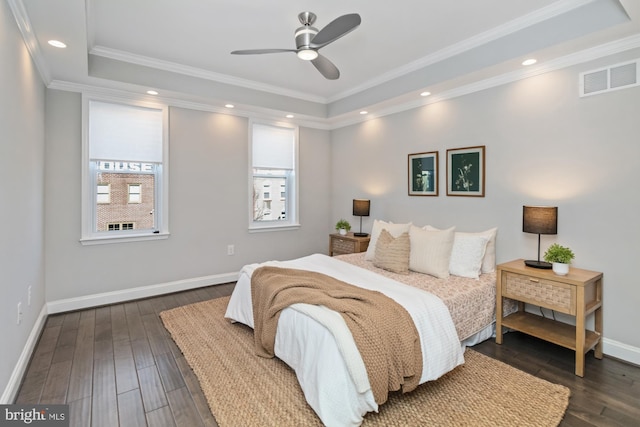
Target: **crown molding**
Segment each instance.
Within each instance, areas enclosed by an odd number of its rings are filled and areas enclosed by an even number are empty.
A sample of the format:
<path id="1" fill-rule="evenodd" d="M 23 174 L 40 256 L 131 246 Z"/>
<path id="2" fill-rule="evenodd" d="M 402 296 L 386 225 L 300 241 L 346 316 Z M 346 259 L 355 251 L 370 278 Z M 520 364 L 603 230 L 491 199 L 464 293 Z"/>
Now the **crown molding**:
<path id="1" fill-rule="evenodd" d="M 90 54 L 116 60 L 222 83 L 318 103 L 326 104 L 334 102 L 372 88 L 410 73 L 465 52 L 523 29 L 591 3 L 597 0 L 562 0 L 538 10 L 467 39 L 393 70 L 353 88 L 330 97 L 313 96 L 303 92 L 290 90 L 280 87 L 218 73 L 208 71 L 198 68 L 161 60 L 101 46 L 95 46 L 90 50 Z"/>
<path id="2" fill-rule="evenodd" d="M 328 99 L 324 97 L 313 96 L 303 92 L 295 91 L 276 86 L 261 83 L 246 79 L 239 78 L 194 67 L 184 65 L 168 61 L 161 60 L 101 46 L 95 46 L 90 50 L 90 54 L 106 58 L 125 62 L 148 67 L 165 71 L 217 82 L 270 93 L 299 99 L 317 103 L 326 104 Z"/>
<path id="3" fill-rule="evenodd" d="M 368 107 L 371 113 L 366 116 L 362 116 L 349 113 L 335 117 L 326 118 L 307 116 L 298 116 L 289 122 L 302 126 L 324 130 L 332 130 L 364 122 L 370 120 L 398 113 L 495 87 L 587 62 L 640 47 L 640 33 L 628 37 L 580 51 L 536 66 L 507 73 L 462 86 L 424 98 L 413 101 L 398 103 L 376 111 L 374 106 Z M 211 103 L 170 97 L 144 96 L 139 93 L 139 88 L 129 90 L 119 89 L 60 81 L 52 81 L 47 88 L 106 96 L 117 96 L 122 98 L 161 102 L 171 106 L 237 116 L 273 120 L 282 120 L 288 112 L 260 107 L 246 107 L 232 110 L 220 107 L 218 100 L 212 100 Z"/>
<path id="4" fill-rule="evenodd" d="M 597 0 L 564 0 L 552 4 L 548 6 L 518 18 L 459 42 L 403 66 L 390 71 L 353 88 L 328 98 L 329 103 L 345 98 L 403 76 L 473 49 L 544 21 L 566 13 L 591 3 Z"/>
<path id="5" fill-rule="evenodd" d="M 286 119 L 285 116 L 291 112 L 260 107 L 240 108 L 229 109 L 220 106 L 220 100 L 213 100 L 209 102 L 195 101 L 173 97 L 161 96 L 143 95 L 140 88 L 136 87 L 130 90 L 113 88 L 101 86 L 54 80 L 46 87 L 49 89 L 80 93 L 86 95 L 115 98 L 123 101 L 131 100 L 164 104 L 168 106 L 248 118 L 254 118 L 272 121 L 274 120 L 283 121 L 306 127 L 324 130 L 332 130 L 326 119 L 296 114 L 294 119 Z"/>
<path id="6" fill-rule="evenodd" d="M 48 85 L 51 81 L 51 74 L 40 49 L 39 44 L 35 35 L 29 18 L 26 9 L 22 0 L 6 0 L 12 12 L 17 25 L 27 48 L 45 85 Z"/>
<path id="7" fill-rule="evenodd" d="M 462 96 L 543 74 L 562 69 L 633 49 L 640 48 L 640 33 L 625 38 L 574 53 L 545 63 L 538 66 L 507 73 L 462 86 L 421 99 L 394 105 L 371 113 L 366 116 L 340 120 L 339 118 L 327 119 L 331 124 L 331 129 L 337 129 L 381 117 L 406 111 L 427 105 Z"/>

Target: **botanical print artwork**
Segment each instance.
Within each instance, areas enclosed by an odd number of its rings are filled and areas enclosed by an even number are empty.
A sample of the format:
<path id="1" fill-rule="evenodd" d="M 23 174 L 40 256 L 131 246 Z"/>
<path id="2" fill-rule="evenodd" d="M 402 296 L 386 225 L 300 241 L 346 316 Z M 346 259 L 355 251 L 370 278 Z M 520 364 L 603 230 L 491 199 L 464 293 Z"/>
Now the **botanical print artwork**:
<path id="1" fill-rule="evenodd" d="M 417 153 L 408 155 L 408 188 L 410 196 L 438 196 L 438 152 L 429 152 L 427 153 Z"/>
<path id="2" fill-rule="evenodd" d="M 467 154 L 456 154 L 452 155 L 452 166 L 455 176 L 455 181 L 453 186 L 455 191 L 478 191 L 478 185 L 479 181 L 478 177 L 479 167 L 478 169 L 479 153 L 469 153 Z"/>
<path id="3" fill-rule="evenodd" d="M 447 195 L 452 196 L 484 196 L 484 146 L 447 150 Z"/>

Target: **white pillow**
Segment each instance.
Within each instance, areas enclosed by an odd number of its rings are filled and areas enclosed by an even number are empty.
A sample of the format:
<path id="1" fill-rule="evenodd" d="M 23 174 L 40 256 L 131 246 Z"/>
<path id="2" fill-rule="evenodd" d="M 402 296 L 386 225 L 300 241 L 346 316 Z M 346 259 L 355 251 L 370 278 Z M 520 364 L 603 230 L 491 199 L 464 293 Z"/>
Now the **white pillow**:
<path id="1" fill-rule="evenodd" d="M 470 235 L 467 233 L 455 233 L 449 268 L 450 274 L 463 277 L 478 279 L 480 274 L 484 256 L 487 245 L 489 239 L 484 236 Z"/>
<path id="2" fill-rule="evenodd" d="M 395 238 L 399 237 L 402 234 L 409 231 L 409 227 L 413 224 L 409 223 L 405 224 L 395 224 L 391 222 L 387 222 L 379 220 L 374 220 L 371 235 L 370 242 L 365 255 L 365 260 L 373 261 L 375 257 L 375 249 L 378 238 L 382 229 L 385 229 Z"/>
<path id="3" fill-rule="evenodd" d="M 493 228 L 480 232 L 472 233 L 456 232 L 457 235 L 459 233 L 464 235 L 481 236 L 489 238 L 483 259 L 482 264 L 481 273 L 490 273 L 495 271 L 496 261 L 496 242 L 497 228 Z M 439 230 L 429 225 L 428 225 L 423 228 L 430 230 Z"/>
<path id="4" fill-rule="evenodd" d="M 411 226 L 409 231 L 410 241 L 410 254 L 409 269 L 414 271 L 431 275 L 440 278 L 449 278 L 449 267 L 452 249 L 454 241 L 455 227 L 452 227 L 446 230 L 429 230 L 422 228 Z"/>

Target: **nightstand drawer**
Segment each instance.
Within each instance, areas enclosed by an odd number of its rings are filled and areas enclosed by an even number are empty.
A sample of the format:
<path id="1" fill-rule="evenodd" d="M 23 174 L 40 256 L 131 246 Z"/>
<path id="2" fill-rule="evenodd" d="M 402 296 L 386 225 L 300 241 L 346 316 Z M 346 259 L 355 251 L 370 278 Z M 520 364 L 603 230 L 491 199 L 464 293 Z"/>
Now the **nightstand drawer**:
<path id="1" fill-rule="evenodd" d="M 572 315 L 576 315 L 576 287 L 563 283 L 525 275 L 508 272 L 503 272 L 506 277 L 503 283 L 502 296 L 514 299 L 554 310 L 560 312 Z"/>
<path id="2" fill-rule="evenodd" d="M 346 254 L 355 253 L 355 246 L 356 242 L 339 238 L 332 238 L 332 252 L 335 254 Z"/>
<path id="3" fill-rule="evenodd" d="M 340 255 L 358 253 L 366 251 L 370 240 L 370 236 L 355 236 L 354 233 L 348 233 L 345 235 L 335 233 L 330 235 L 329 252 L 329 256 Z"/>

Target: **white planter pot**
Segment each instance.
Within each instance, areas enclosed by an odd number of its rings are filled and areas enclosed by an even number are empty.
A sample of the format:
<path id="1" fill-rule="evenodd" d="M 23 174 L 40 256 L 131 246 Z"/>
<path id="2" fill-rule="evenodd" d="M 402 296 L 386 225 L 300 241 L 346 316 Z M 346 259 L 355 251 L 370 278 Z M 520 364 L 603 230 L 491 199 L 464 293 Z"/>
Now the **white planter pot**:
<path id="1" fill-rule="evenodd" d="M 339 229 L 339 234 L 341 235 L 345 235 L 347 234 L 347 230 L 345 229 Z"/>
<path id="2" fill-rule="evenodd" d="M 555 274 L 563 276 L 568 274 L 569 270 L 569 264 L 562 263 L 558 263 L 554 262 L 553 264 L 552 262 L 552 269 Z"/>

